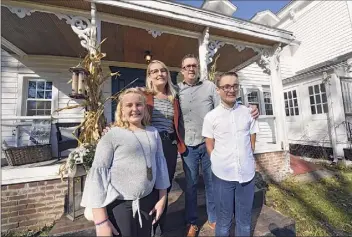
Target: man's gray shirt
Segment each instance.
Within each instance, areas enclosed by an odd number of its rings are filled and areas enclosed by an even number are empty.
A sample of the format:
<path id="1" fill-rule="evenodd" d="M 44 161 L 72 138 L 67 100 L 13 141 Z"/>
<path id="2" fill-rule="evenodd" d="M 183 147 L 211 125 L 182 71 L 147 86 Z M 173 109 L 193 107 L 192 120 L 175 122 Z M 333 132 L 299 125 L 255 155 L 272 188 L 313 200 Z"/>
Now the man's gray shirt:
<path id="1" fill-rule="evenodd" d="M 216 87 L 214 83 L 208 80 L 202 80 L 204 81 L 199 81 L 194 85 L 189 85 L 184 82 L 178 83 L 179 96 L 180 100 L 181 111 L 183 119 L 183 123 L 185 132 L 184 136 L 184 141 L 187 146 L 196 146 L 204 142 L 204 139 L 202 135 L 202 127 L 204 118 L 207 113 L 213 109 L 219 104 L 220 100 L 219 96 L 216 91 Z"/>

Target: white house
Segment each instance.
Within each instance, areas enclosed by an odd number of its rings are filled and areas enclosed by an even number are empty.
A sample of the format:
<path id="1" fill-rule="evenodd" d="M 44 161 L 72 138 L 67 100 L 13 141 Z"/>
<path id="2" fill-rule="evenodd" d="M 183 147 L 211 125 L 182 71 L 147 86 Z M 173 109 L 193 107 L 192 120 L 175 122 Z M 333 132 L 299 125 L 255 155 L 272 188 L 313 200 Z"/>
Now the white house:
<path id="1" fill-rule="evenodd" d="M 250 21 L 294 32 L 296 42 L 284 48 L 280 55 L 281 74 L 284 90 L 286 125 L 291 152 L 314 157 L 314 153 L 321 153 L 323 146 L 327 156 L 333 153 L 335 159 L 346 157 L 352 159 L 352 143 L 351 139 L 352 117 L 352 1 L 292 1 L 275 15 L 270 11 L 259 12 Z M 262 73 L 257 74 L 256 63 L 240 71 L 243 75 L 247 75 L 254 80 L 262 80 L 266 75 Z M 266 113 L 265 108 L 265 96 L 263 87 L 263 92 L 259 91 L 259 97 L 262 104 L 262 113 Z"/>
<path id="2" fill-rule="evenodd" d="M 87 44 L 92 36 L 91 29 L 95 29 L 98 41 L 107 38 L 100 49 L 108 55 L 101 61 L 104 72 L 121 72 L 121 77 L 112 78 L 105 84 L 104 91 L 105 96 L 109 96 L 123 88 L 135 79 L 139 78 L 134 85 L 145 85 L 146 65 L 145 56 L 147 52 L 170 67 L 173 80 L 176 81 L 182 57 L 186 54 L 192 53 L 198 55 L 200 59 L 201 78 L 206 79 L 215 56 L 220 54 L 217 66 L 219 71 L 237 70 L 249 65 L 248 69 L 243 69 L 240 74 L 243 92 L 250 95 L 243 99 L 245 103 L 257 103 L 263 112 L 259 119 L 260 129 L 255 153 L 258 171 L 275 179 L 281 179 L 289 173 L 290 169 L 287 134 L 285 128 L 283 88 L 279 64 L 281 49 L 287 45 L 295 47 L 296 42 L 292 32 L 230 17 L 236 9 L 235 5 L 229 8 L 230 2 L 220 1 L 216 4 L 212 3 L 204 4 L 203 10 L 163 0 L 139 1 L 121 0 L 117 1 L 99 0 L 51 1 L 24 1 L 2 0 L 1 5 L 2 22 L 1 43 L 1 136 L 8 146 L 28 146 L 28 130 L 34 121 L 45 120 L 52 122 L 52 155 L 57 156 L 56 149 L 55 123 L 60 122 L 80 122 L 84 114 L 82 110 L 68 110 L 53 114 L 54 111 L 67 105 L 77 105 L 81 101 L 70 98 L 71 88 L 68 82 L 72 75 L 67 69 L 77 65 L 87 52 Z M 7 192 L 6 200 L 8 205 L 13 205 L 11 199 L 25 203 L 31 195 L 39 198 L 29 200 L 35 205 L 27 205 L 23 212 L 13 212 L 9 207 L 1 213 L 7 216 L 2 219 L 2 230 L 13 229 L 26 229 L 49 223 L 58 218 L 63 212 L 64 199 L 67 186 L 62 185 L 57 173 L 59 164 L 34 167 L 5 167 L 2 171 L 2 192 Z M 114 104 L 105 104 L 105 116 L 110 122 L 115 108 Z M 61 190 L 56 194 L 44 191 L 39 185 L 52 185 Z M 55 199 L 55 207 L 42 200 Z M 38 205 L 49 205 L 39 210 L 32 208 Z M 30 214 L 39 211 L 42 215 Z M 267 74 L 260 74 L 263 68 Z M 256 61 L 258 65 L 250 65 Z M 18 190 L 18 196 L 13 190 Z M 28 194 L 29 190 L 35 194 Z"/>

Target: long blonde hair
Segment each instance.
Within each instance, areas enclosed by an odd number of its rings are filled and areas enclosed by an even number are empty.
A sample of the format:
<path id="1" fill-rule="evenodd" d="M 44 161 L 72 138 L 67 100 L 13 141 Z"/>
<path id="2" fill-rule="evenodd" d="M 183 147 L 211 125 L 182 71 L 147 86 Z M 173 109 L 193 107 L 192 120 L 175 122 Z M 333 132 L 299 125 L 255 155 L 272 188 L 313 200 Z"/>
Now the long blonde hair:
<path id="1" fill-rule="evenodd" d="M 147 90 L 151 91 L 152 93 L 156 94 L 156 91 L 152 83 L 152 81 L 150 77 L 150 69 L 151 65 L 157 63 L 159 64 L 166 70 L 167 74 L 167 84 L 165 85 L 166 87 L 166 93 L 168 97 L 168 98 L 172 103 L 176 95 L 176 91 L 174 87 L 171 79 L 171 75 L 169 70 L 165 64 L 161 61 L 157 60 L 152 60 L 149 64 L 147 68 L 146 79 L 146 86 Z"/>
<path id="2" fill-rule="evenodd" d="M 142 121 L 142 126 L 146 126 L 150 124 L 150 116 L 147 107 L 146 98 L 143 92 L 140 88 L 130 88 L 128 89 L 127 89 L 119 95 L 117 107 L 115 113 L 115 119 L 114 126 L 120 127 L 123 128 L 127 128 L 130 126 L 129 122 L 124 119 L 122 113 L 123 99 L 125 95 L 133 93 L 136 94 L 140 95 L 142 102 L 144 106 L 144 115 Z"/>

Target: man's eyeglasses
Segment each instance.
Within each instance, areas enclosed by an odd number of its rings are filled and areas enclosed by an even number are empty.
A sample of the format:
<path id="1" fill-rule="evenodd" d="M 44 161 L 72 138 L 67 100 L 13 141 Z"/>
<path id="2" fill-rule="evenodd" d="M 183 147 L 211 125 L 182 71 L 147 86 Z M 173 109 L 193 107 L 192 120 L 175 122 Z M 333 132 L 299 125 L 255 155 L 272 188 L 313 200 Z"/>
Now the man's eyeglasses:
<path id="1" fill-rule="evenodd" d="M 235 92 L 236 91 L 238 90 L 240 85 L 238 84 L 230 85 L 226 84 L 228 85 L 220 86 L 218 87 L 223 90 L 225 92 L 230 92 L 232 88 Z"/>
<path id="2" fill-rule="evenodd" d="M 197 69 L 198 67 L 198 65 L 196 64 L 189 64 L 191 65 L 186 65 L 182 67 L 184 70 L 191 70 L 189 69 L 193 68 Z"/>
<path id="3" fill-rule="evenodd" d="M 149 74 L 150 73 L 152 75 L 158 74 L 160 71 L 160 75 L 162 73 L 167 73 L 167 70 L 164 68 L 160 68 L 162 69 L 158 69 L 150 70 Z"/>

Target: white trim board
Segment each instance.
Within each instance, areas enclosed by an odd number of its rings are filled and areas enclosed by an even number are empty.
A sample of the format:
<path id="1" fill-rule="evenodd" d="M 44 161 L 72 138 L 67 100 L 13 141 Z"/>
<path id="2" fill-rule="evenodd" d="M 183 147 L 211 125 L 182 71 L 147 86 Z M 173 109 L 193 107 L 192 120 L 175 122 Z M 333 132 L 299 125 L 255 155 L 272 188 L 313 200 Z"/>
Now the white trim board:
<path id="1" fill-rule="evenodd" d="M 21 58 L 24 58 L 22 57 L 27 56 L 27 54 L 19 48 L 3 37 L 1 37 L 1 45 L 5 46 L 7 48 L 13 52 Z"/>
<path id="2" fill-rule="evenodd" d="M 118 1 L 102 0 L 89 0 L 93 2 L 118 7 L 124 8 L 137 11 L 144 12 L 186 22 L 192 22 L 197 24 L 216 28 L 244 34 L 256 37 L 288 44 L 294 39 L 293 35 L 291 32 L 279 29 L 269 27 L 251 22 L 229 17 L 199 9 L 178 4 L 167 1 L 155 0 L 136 1 L 122 0 Z"/>

